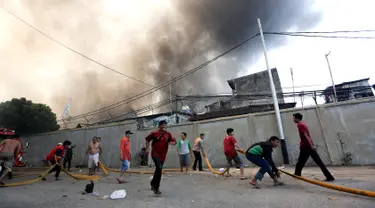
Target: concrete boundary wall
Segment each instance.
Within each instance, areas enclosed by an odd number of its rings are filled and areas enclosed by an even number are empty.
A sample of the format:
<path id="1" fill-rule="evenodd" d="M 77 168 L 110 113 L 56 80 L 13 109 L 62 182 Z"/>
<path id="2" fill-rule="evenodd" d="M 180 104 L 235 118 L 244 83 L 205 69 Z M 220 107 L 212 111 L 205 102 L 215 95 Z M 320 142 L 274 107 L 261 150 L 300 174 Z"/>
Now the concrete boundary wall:
<path id="1" fill-rule="evenodd" d="M 292 120 L 292 115 L 297 112 L 304 114 L 304 122 L 309 126 L 311 134 L 322 160 L 328 165 L 364 165 L 375 164 L 375 99 L 364 99 L 354 101 L 303 108 L 282 110 L 281 115 L 291 164 L 296 164 L 299 152 L 299 137 L 296 126 Z M 42 160 L 54 146 L 66 139 L 70 140 L 77 145 L 74 151 L 73 165 L 87 165 L 85 153 L 89 142 L 93 136 L 100 136 L 102 140 L 103 150 L 102 158 L 103 162 L 111 167 L 120 167 L 119 154 L 119 144 L 125 130 L 129 129 L 135 132 L 131 147 L 134 156 L 145 144 L 144 138 L 154 129 L 147 129 L 137 130 L 136 120 L 86 128 L 54 132 L 23 137 L 23 141 L 30 141 L 30 146 L 24 158 L 30 163 L 37 166 L 42 165 Z M 234 128 L 236 137 L 240 146 L 245 149 L 253 143 L 265 140 L 271 136 L 278 135 L 277 124 L 274 112 L 266 112 L 221 118 L 184 124 L 169 126 L 169 131 L 179 140 L 181 132 L 187 132 L 189 140 L 193 141 L 201 133 L 205 133 L 204 147 L 213 166 L 218 167 L 224 167 L 226 163 L 223 151 L 223 140 L 226 128 Z M 176 147 L 170 146 L 165 167 L 179 167 Z M 281 148 L 274 150 L 274 159 L 277 164 L 282 164 Z M 310 159 L 307 165 L 316 165 Z M 245 158 L 241 156 L 245 163 L 250 165 Z M 138 164 L 134 159 L 132 165 Z"/>

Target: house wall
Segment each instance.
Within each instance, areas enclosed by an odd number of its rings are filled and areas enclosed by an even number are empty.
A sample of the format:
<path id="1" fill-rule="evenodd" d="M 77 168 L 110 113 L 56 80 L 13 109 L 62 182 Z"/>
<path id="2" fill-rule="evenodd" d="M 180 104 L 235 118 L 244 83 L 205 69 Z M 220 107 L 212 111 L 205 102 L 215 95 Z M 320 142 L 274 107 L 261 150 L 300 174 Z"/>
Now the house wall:
<path id="1" fill-rule="evenodd" d="M 316 144 L 317 149 L 323 161 L 329 165 L 340 165 L 344 164 L 361 165 L 375 164 L 375 98 L 334 104 L 323 105 L 317 108 L 316 107 L 283 110 L 281 114 L 288 152 L 291 164 L 296 164 L 299 152 L 299 138 L 296 126 L 292 121 L 292 114 L 300 111 L 304 116 L 304 121 L 309 127 L 312 137 Z M 68 139 L 75 144 L 73 164 L 86 164 L 85 151 L 93 135 L 102 137 L 103 152 L 102 159 L 105 164 L 111 167 L 120 167 L 119 154 L 119 144 L 125 130 L 131 129 L 135 134 L 131 140 L 131 149 L 134 155 L 145 143 L 144 138 L 154 129 L 137 130 L 136 121 L 126 121 L 128 122 L 75 130 L 61 131 L 22 137 L 23 142 L 30 141 L 30 147 L 25 155 L 25 159 L 31 164 L 38 166 L 42 165 L 42 160 L 58 143 Z M 276 119 L 274 112 L 269 112 L 222 118 L 179 125 L 172 125 L 167 128 L 178 139 L 181 132 L 187 132 L 189 140 L 193 141 L 201 133 L 205 133 L 204 147 L 213 166 L 218 167 L 224 167 L 226 162 L 223 152 L 223 140 L 226 128 L 234 128 L 236 137 L 240 146 L 244 149 L 256 142 L 264 140 L 274 135 L 278 135 Z M 170 146 L 165 167 L 179 167 L 176 147 Z M 278 165 L 283 164 L 281 149 L 277 148 L 274 152 L 274 159 Z M 249 164 L 242 155 L 245 164 Z M 134 166 L 136 161 L 131 161 Z M 308 165 L 313 163 L 309 160 Z"/>

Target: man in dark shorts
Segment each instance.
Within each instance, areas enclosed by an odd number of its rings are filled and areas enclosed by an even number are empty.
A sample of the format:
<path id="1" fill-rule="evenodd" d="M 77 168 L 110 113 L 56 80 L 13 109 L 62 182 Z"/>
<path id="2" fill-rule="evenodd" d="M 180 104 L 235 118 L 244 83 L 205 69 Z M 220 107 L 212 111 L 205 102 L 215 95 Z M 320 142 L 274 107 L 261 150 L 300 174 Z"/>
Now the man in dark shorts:
<path id="1" fill-rule="evenodd" d="M 163 120 L 159 122 L 159 130 L 155 131 L 151 133 L 145 138 L 146 142 L 146 151 L 148 154 L 149 150 L 150 142 L 152 142 L 151 147 L 152 145 L 151 156 L 153 161 L 155 165 L 155 170 L 153 178 L 151 182 L 151 188 L 154 192 L 154 193 L 158 195 L 161 194 L 160 190 L 159 190 L 162 173 L 162 170 L 164 162 L 165 161 L 168 150 L 169 145 L 176 145 L 176 141 L 172 134 L 170 133 L 166 130 L 167 122 Z"/>
<path id="2" fill-rule="evenodd" d="M 19 153 L 21 149 L 21 143 L 15 138 L 7 138 L 9 139 L 4 139 L 0 144 L 0 164 L 1 166 L 2 164 L 5 169 L 0 177 L 0 185 L 4 185 L 3 181 L 2 180 L 7 174 L 12 172 L 12 168 L 14 164 L 14 160 Z"/>
<path id="3" fill-rule="evenodd" d="M 328 170 L 318 154 L 316 148 L 312 139 L 308 128 L 306 124 L 302 122 L 303 116 L 303 115 L 299 113 L 295 113 L 294 115 L 293 113 L 293 119 L 297 126 L 300 137 L 300 152 L 297 164 L 296 165 L 295 171 L 295 175 L 300 176 L 301 176 L 302 170 L 308 159 L 311 156 L 314 161 L 321 169 L 326 178 L 325 181 L 332 181 L 336 180 L 334 178 Z"/>
<path id="4" fill-rule="evenodd" d="M 242 152 L 244 152 L 242 148 L 238 146 L 237 142 L 234 136 L 234 131 L 232 128 L 228 128 L 226 131 L 227 135 L 224 139 L 224 151 L 228 164 L 227 177 L 231 176 L 230 175 L 230 167 L 232 167 L 233 166 L 232 161 L 234 161 L 237 169 L 238 167 L 240 170 L 241 177 L 240 178 L 241 180 L 245 180 L 246 179 L 244 176 L 244 166 L 242 162 L 237 153 L 236 149 Z"/>

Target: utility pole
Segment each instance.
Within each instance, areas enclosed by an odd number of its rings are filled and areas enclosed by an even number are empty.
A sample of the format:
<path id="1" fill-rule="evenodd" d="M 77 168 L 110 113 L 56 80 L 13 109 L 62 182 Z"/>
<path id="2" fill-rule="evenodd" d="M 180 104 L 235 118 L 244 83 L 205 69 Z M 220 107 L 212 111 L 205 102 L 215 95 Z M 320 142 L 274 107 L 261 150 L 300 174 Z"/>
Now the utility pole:
<path id="1" fill-rule="evenodd" d="M 260 20 L 259 18 L 257 19 L 261 38 L 262 43 L 263 47 L 265 60 L 267 69 L 268 71 L 270 82 L 270 88 L 271 88 L 274 105 L 275 112 L 278 125 L 279 134 L 281 138 L 281 144 L 284 163 L 285 164 L 289 164 L 289 159 L 285 141 L 285 137 L 284 135 L 281 117 L 278 102 L 276 91 L 273 80 L 271 69 L 269 65 L 267 52 L 264 37 Z"/>
<path id="2" fill-rule="evenodd" d="M 334 102 L 335 104 L 338 100 L 337 99 L 337 95 L 335 86 L 333 77 L 331 68 L 330 63 L 328 57 L 330 55 L 331 51 L 330 51 L 326 54 L 325 55 L 325 56 L 327 63 L 331 79 L 333 89 L 334 97 Z"/>
<path id="3" fill-rule="evenodd" d="M 296 102 L 295 97 L 295 92 L 294 77 L 293 70 L 294 69 L 290 68 L 291 78 L 292 79 L 293 93 L 294 102 Z"/>
<path id="4" fill-rule="evenodd" d="M 173 109 L 172 94 L 172 81 L 169 86 L 170 103 L 170 113 L 172 117 L 173 114 Z M 170 80 L 172 80 L 171 67 L 168 74 L 166 71 L 165 74 L 169 76 Z"/>

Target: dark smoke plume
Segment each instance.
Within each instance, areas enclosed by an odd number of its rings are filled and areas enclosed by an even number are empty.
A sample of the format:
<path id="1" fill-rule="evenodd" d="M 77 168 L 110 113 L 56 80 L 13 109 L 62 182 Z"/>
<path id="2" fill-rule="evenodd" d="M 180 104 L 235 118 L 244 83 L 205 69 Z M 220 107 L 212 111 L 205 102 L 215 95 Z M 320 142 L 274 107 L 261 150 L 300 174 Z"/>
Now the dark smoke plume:
<path id="1" fill-rule="evenodd" d="M 176 76 L 198 65 L 258 32 L 257 17 L 262 20 L 264 31 L 286 31 L 291 28 L 295 30 L 307 30 L 320 22 L 321 14 L 311 10 L 314 0 L 178 0 L 150 1 L 134 1 L 127 5 L 118 3 L 131 1 L 88 1 L 82 0 L 58 1 L 28 0 L 17 3 L 6 1 L 5 6 L 41 30 L 84 54 L 128 75 L 155 85 L 165 82 L 170 78 L 167 74 L 171 69 L 172 76 Z M 16 36 L 0 49 L 5 54 L 6 66 L 0 70 L 22 70 L 28 74 L 28 85 L 18 91 L 11 91 L 7 95 L 9 100 L 14 94 L 21 94 L 31 99 L 47 102 L 59 116 L 63 110 L 69 97 L 73 97 L 72 108 L 72 115 L 88 112 L 121 100 L 150 88 L 150 87 L 109 71 L 59 46 L 16 20 L 7 17 L 10 33 Z M 183 80 L 173 84 L 173 94 L 186 94 L 229 92 L 226 80 L 236 77 L 241 70 L 247 70 L 261 55 L 260 41 L 257 37 L 247 45 Z M 168 93 L 158 91 L 152 96 L 113 110 L 112 115 L 127 111 L 130 107 L 135 108 L 168 98 Z M 266 39 L 269 49 L 278 47 L 286 43 L 284 38 L 267 36 Z M 38 69 L 54 72 L 59 71 L 53 79 L 43 80 L 34 73 Z M 30 88 L 37 89 L 43 82 L 44 90 L 30 90 Z M 23 58 L 22 64 L 10 61 Z M 11 55 L 6 55 L 4 51 L 12 51 Z M 106 112 L 101 118 L 109 117 Z"/>

